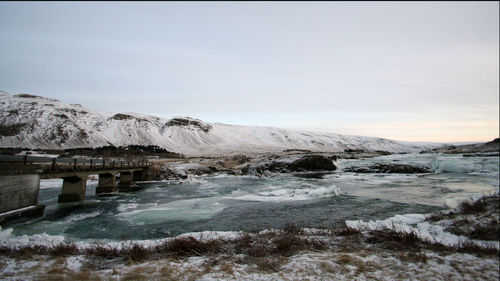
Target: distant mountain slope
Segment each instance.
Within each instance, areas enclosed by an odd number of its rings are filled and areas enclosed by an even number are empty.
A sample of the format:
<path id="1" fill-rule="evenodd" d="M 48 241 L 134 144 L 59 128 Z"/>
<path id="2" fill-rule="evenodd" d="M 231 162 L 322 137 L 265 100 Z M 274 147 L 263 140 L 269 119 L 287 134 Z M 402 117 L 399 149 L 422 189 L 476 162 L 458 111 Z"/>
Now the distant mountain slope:
<path id="1" fill-rule="evenodd" d="M 381 138 L 350 136 L 328 133 L 318 133 L 287 130 L 268 127 L 242 126 L 213 123 L 206 123 L 200 120 L 184 117 L 177 117 L 170 120 L 153 116 L 131 113 L 108 113 L 91 110 L 75 104 L 69 105 L 57 100 L 24 94 L 12 95 L 0 91 L 0 147 L 16 147 L 56 149 L 84 147 L 96 147 L 108 145 L 120 146 L 129 145 L 157 145 L 168 150 L 189 155 L 210 155 L 242 153 L 278 152 L 287 149 L 300 149 L 329 152 L 342 151 L 346 149 L 381 150 L 393 152 L 415 152 L 437 146 L 430 144 L 399 142 Z"/>

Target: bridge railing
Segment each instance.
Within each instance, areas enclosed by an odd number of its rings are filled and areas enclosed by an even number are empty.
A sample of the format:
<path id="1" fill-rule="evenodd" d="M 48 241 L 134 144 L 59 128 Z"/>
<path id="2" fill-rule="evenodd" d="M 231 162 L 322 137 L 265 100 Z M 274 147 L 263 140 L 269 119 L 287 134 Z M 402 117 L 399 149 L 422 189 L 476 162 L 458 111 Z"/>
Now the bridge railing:
<path id="1" fill-rule="evenodd" d="M 44 173 L 70 171 L 95 171 L 128 168 L 143 168 L 152 164 L 146 160 L 129 160 L 121 158 L 104 159 L 100 158 L 84 158 L 56 157 L 33 156 L 29 155 L 0 155 L 0 162 L 11 163 L 22 163 L 26 165 L 31 165 L 36 164 L 42 166 Z"/>

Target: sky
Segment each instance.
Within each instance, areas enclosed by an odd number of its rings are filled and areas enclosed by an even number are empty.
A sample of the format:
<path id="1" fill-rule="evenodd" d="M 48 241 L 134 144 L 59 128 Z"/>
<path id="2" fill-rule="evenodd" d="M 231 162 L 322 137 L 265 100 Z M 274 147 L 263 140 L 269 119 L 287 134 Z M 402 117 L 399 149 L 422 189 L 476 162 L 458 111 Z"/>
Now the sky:
<path id="1" fill-rule="evenodd" d="M 0 2 L 0 90 L 13 94 L 28 93 L 57 99 L 69 103 L 76 103 L 92 109 L 113 112 L 136 112 L 164 117 L 189 116 L 209 122 L 277 127 L 299 130 L 330 132 L 352 135 L 374 136 L 409 141 L 488 141 L 499 136 L 499 2 L 188 2 Z"/>

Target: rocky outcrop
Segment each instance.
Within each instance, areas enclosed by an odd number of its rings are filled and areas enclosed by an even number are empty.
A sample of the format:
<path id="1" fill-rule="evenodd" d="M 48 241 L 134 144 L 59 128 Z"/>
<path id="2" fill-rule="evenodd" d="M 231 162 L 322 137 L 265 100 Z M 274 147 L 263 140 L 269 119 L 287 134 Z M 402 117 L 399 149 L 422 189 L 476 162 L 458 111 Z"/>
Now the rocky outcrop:
<path id="1" fill-rule="evenodd" d="M 296 172 L 307 171 L 332 171 L 336 169 L 336 167 L 333 163 L 331 159 L 320 155 L 308 155 L 294 161 L 290 164 L 289 169 Z"/>
<path id="2" fill-rule="evenodd" d="M 459 154 L 482 153 L 495 153 L 493 152 L 500 153 L 500 138 L 496 138 L 489 142 L 483 143 L 463 145 L 447 145 L 443 147 L 437 148 L 430 150 L 425 150 L 421 152 L 421 154 L 428 153 L 434 153 L 455 154 Z"/>
<path id="3" fill-rule="evenodd" d="M 174 118 L 165 124 L 168 126 L 174 126 L 183 127 L 192 126 L 201 130 L 205 132 L 209 132 L 212 128 L 213 127 L 205 123 L 200 120 L 198 120 L 190 118 Z"/>
<path id="4" fill-rule="evenodd" d="M 264 163 L 259 164 L 255 166 L 247 166 L 241 169 L 243 174 L 255 173 L 261 175 L 269 172 L 276 173 L 302 172 L 315 171 L 332 171 L 336 169 L 336 166 L 332 163 L 332 158 L 319 155 L 307 155 L 292 161 L 288 161 L 284 159 L 277 159 L 268 161 Z"/>
<path id="5" fill-rule="evenodd" d="M 189 175 L 193 175 L 197 176 L 206 175 L 212 174 L 220 171 L 218 168 L 210 165 L 203 165 L 196 163 L 172 163 L 162 167 L 160 174 L 157 180 L 172 180 L 187 179 Z"/>
<path id="6" fill-rule="evenodd" d="M 143 118 L 139 118 L 135 116 L 129 115 L 130 114 L 117 113 L 107 120 L 135 120 L 139 122 L 147 122 L 149 121 Z"/>
<path id="7" fill-rule="evenodd" d="M 374 165 L 361 167 L 352 167 L 343 169 L 343 172 L 366 173 L 391 173 L 404 174 L 427 173 L 432 173 L 428 168 L 424 167 L 413 166 L 404 164 L 393 164 L 379 163 Z"/>

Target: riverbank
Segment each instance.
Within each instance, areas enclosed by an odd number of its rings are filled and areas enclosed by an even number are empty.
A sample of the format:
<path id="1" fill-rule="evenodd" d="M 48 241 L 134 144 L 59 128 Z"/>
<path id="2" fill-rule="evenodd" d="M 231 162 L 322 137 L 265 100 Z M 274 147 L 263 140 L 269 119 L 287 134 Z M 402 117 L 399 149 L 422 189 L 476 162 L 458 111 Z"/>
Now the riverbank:
<path id="1" fill-rule="evenodd" d="M 410 277 L 419 280 L 440 280 L 459 279 L 498 280 L 499 193 L 470 202 L 464 202 L 454 209 L 427 215 L 414 215 L 398 216 L 378 221 L 347 221 L 345 226 L 333 229 L 329 228 L 313 229 L 287 223 L 282 229 L 265 230 L 256 233 L 240 232 L 209 232 L 187 233 L 176 237 L 158 240 L 98 243 L 59 241 L 47 235 L 39 235 L 36 239 L 32 237 L 11 237 L 8 230 L 0 231 L 0 279 L 5 280 L 162 280 L 234 280 L 238 279 L 255 280 L 298 280 L 306 278 L 314 280 L 330 279 L 337 280 L 390 280 Z"/>

